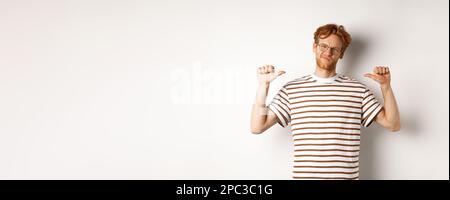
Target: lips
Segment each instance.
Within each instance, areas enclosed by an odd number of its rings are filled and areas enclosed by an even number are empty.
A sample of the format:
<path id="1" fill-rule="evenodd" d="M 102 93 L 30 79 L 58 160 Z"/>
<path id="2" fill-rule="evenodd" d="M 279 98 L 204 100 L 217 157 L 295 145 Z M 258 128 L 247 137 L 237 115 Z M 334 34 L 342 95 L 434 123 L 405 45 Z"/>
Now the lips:
<path id="1" fill-rule="evenodd" d="M 326 61 L 331 61 L 331 59 L 324 57 L 320 57 L 323 59 L 328 60 Z"/>

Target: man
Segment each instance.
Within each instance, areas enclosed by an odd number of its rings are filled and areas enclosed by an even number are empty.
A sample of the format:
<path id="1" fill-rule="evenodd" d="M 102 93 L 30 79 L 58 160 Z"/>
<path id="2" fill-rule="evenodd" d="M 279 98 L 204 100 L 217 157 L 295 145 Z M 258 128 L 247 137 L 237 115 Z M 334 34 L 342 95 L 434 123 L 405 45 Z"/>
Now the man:
<path id="1" fill-rule="evenodd" d="M 379 83 L 384 99 L 384 107 L 380 104 L 369 89 L 363 84 L 354 79 L 336 73 L 336 65 L 339 59 L 343 58 L 346 48 L 350 45 L 351 37 L 342 26 L 334 24 L 328 24 L 318 28 L 314 34 L 313 52 L 316 58 L 316 67 L 314 73 L 291 81 L 284 85 L 268 106 L 266 107 L 265 102 L 270 82 L 286 72 L 276 71 L 273 65 L 267 65 L 257 69 L 258 86 L 257 95 L 252 111 L 251 120 L 251 132 L 257 134 L 262 133 L 277 122 L 284 128 L 290 123 L 294 146 L 294 160 L 293 179 L 312 179 L 327 180 L 331 179 L 348 180 L 359 180 L 359 164 L 360 130 L 361 126 L 368 126 L 374 121 L 392 132 L 400 130 L 400 118 L 398 109 L 390 82 L 391 74 L 388 67 L 375 66 L 372 73 L 366 73 L 364 76 L 372 79 Z"/>

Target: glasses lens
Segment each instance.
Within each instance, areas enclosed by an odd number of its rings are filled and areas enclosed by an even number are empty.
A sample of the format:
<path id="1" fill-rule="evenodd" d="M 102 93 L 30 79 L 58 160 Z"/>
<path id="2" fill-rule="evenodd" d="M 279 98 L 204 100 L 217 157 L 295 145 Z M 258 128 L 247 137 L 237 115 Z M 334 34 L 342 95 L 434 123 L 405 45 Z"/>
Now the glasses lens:
<path id="1" fill-rule="evenodd" d="M 320 50 L 322 51 L 326 51 L 328 49 L 328 45 L 321 43 L 323 44 L 319 44 Z"/>
<path id="2" fill-rule="evenodd" d="M 330 48 L 327 44 L 321 43 L 319 45 L 319 49 L 324 52 L 328 50 Z M 331 52 L 336 55 L 336 54 L 340 54 L 341 52 L 342 51 L 338 48 L 333 47 L 332 49 L 331 47 Z"/>
<path id="3" fill-rule="evenodd" d="M 339 54 L 340 52 L 340 50 L 336 48 L 332 48 L 333 55 L 334 54 Z"/>

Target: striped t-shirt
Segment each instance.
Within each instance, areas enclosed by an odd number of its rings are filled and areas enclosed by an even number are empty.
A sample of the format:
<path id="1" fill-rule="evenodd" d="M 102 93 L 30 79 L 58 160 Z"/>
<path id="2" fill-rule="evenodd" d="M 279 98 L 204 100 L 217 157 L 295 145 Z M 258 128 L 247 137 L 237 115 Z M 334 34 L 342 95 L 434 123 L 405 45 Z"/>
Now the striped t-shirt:
<path id="1" fill-rule="evenodd" d="M 280 126 L 287 127 L 290 123 L 294 147 L 293 179 L 317 179 L 321 180 L 338 179 L 348 180 L 352 179 L 359 180 L 360 127 L 369 126 L 383 107 L 366 86 L 354 79 L 338 74 L 334 77 L 323 79 L 312 74 L 291 81 L 284 85 L 267 107 L 276 114 Z"/>

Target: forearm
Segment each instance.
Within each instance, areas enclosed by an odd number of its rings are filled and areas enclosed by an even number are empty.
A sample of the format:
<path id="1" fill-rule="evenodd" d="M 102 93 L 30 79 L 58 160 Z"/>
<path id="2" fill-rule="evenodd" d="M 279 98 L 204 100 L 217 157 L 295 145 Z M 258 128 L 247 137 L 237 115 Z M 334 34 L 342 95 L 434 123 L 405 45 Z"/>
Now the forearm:
<path id="1" fill-rule="evenodd" d="M 265 123 L 267 119 L 267 108 L 265 104 L 266 99 L 269 87 L 269 84 L 259 84 L 257 91 L 256 97 L 252 109 L 251 122 L 251 126 L 252 132 L 259 132 L 263 128 Z"/>
<path id="2" fill-rule="evenodd" d="M 396 101 L 393 91 L 390 85 L 386 85 L 388 86 L 381 86 L 381 88 L 384 100 L 384 107 L 386 120 L 390 125 L 394 129 L 399 129 L 400 127 L 400 115 Z"/>

